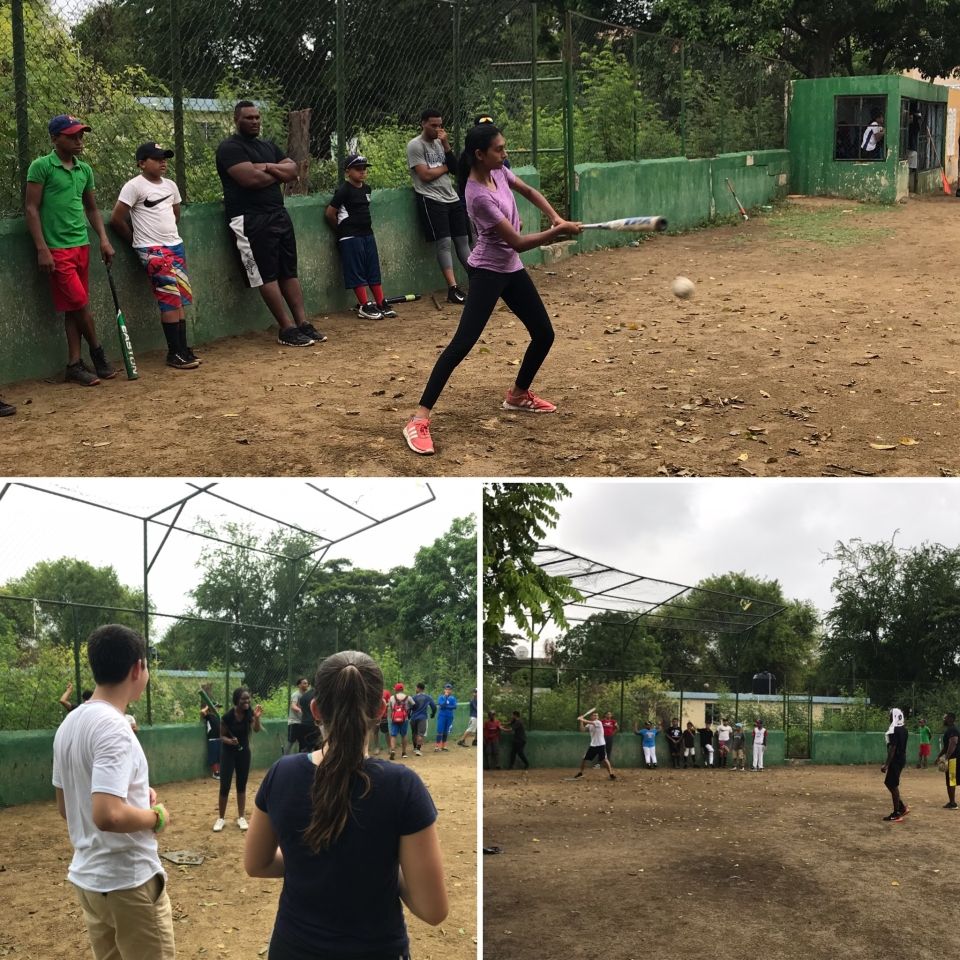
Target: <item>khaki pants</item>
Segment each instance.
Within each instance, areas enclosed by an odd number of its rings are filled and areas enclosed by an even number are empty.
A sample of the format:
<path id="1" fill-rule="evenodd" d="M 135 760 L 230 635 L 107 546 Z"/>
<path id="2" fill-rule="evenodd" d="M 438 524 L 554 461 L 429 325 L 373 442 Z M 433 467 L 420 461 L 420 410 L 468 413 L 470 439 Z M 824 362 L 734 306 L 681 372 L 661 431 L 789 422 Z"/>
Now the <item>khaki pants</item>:
<path id="1" fill-rule="evenodd" d="M 126 890 L 113 891 L 106 894 L 83 889 L 74 885 L 82 908 L 94 956 L 99 960 L 175 960 L 175 950 L 172 913 L 163 875 L 157 874 L 141 886 Z"/>

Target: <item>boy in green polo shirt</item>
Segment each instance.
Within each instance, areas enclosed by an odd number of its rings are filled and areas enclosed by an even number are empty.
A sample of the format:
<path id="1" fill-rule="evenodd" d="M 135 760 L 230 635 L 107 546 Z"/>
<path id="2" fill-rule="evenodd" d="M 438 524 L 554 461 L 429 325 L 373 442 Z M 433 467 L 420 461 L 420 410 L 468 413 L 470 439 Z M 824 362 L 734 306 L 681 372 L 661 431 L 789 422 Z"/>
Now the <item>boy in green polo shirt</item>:
<path id="1" fill-rule="evenodd" d="M 107 360 L 98 339 L 89 306 L 89 244 L 87 220 L 98 234 L 103 261 L 109 266 L 114 254 L 96 203 L 94 176 L 90 166 L 78 158 L 83 150 L 83 135 L 92 129 L 74 116 L 58 114 L 47 126 L 54 147 L 50 153 L 33 161 L 28 170 L 25 204 L 26 223 L 37 250 L 37 260 L 40 271 L 49 275 L 55 311 L 63 312 L 68 346 L 67 381 L 92 386 L 117 375 L 117 371 Z M 81 356 L 81 344 L 86 339 L 95 372 L 86 367 Z"/>

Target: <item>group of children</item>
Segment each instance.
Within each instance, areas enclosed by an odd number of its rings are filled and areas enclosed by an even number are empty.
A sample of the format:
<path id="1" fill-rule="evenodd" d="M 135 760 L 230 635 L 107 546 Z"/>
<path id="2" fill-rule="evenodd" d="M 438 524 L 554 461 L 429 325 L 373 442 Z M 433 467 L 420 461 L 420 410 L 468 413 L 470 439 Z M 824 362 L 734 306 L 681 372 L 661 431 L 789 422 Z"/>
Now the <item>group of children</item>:
<path id="1" fill-rule="evenodd" d="M 400 742 L 400 759 L 407 759 L 408 732 L 411 736 L 414 756 L 421 756 L 427 733 L 428 719 L 436 718 L 437 722 L 434 752 L 448 752 L 447 744 L 452 733 L 458 702 L 451 683 L 444 684 L 443 693 L 434 700 L 425 690 L 424 682 L 416 683 L 416 692 L 412 696 L 405 692 L 404 683 L 397 682 L 392 692 L 384 688 L 379 723 L 373 734 L 371 742 L 372 752 L 380 754 L 380 733 L 388 743 L 390 761 L 396 758 L 398 738 Z M 477 690 L 474 688 L 470 702 L 470 721 L 463 735 L 456 741 L 459 746 L 467 747 L 466 737 L 471 736 L 475 738 L 477 726 Z"/>

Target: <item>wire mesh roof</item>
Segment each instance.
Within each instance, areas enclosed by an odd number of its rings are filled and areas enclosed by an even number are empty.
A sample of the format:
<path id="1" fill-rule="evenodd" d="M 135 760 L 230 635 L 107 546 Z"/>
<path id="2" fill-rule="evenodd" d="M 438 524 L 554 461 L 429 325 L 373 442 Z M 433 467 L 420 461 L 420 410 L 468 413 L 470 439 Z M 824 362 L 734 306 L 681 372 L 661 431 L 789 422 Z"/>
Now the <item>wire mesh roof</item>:
<path id="1" fill-rule="evenodd" d="M 745 595 L 710 590 L 628 572 L 557 547 L 542 545 L 535 551 L 534 562 L 549 575 L 566 577 L 582 595 L 583 600 L 565 603 L 564 612 L 569 623 L 579 623 L 590 619 L 594 622 L 604 622 L 603 614 L 611 615 L 610 623 L 632 623 L 642 620 L 651 628 L 735 634 L 749 630 L 783 611 L 783 605 Z"/>

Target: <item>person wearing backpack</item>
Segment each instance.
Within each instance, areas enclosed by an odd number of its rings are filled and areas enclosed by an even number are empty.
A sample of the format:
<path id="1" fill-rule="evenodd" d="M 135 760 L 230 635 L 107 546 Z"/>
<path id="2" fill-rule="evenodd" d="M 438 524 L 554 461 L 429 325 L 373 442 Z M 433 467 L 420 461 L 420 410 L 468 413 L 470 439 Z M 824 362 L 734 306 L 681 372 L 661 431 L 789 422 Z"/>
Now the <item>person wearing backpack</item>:
<path id="1" fill-rule="evenodd" d="M 395 760 L 396 737 L 401 737 L 401 759 L 406 759 L 408 724 L 410 698 L 404 691 L 404 685 L 398 681 L 394 688 L 394 692 L 388 703 L 388 716 L 390 724 L 390 733 L 389 744 L 390 748 L 389 759 Z"/>

